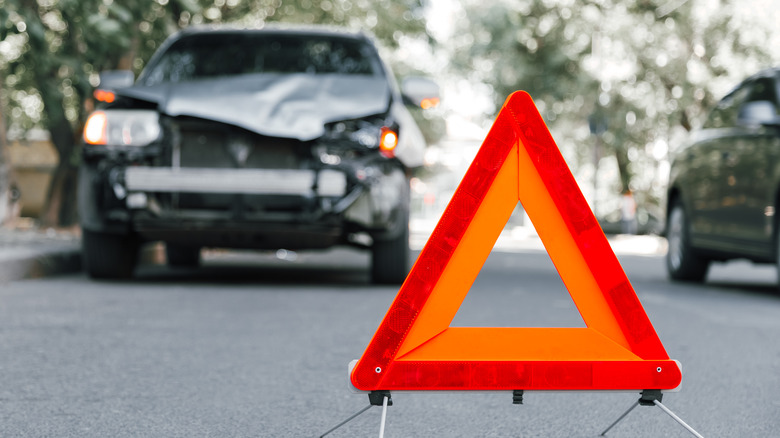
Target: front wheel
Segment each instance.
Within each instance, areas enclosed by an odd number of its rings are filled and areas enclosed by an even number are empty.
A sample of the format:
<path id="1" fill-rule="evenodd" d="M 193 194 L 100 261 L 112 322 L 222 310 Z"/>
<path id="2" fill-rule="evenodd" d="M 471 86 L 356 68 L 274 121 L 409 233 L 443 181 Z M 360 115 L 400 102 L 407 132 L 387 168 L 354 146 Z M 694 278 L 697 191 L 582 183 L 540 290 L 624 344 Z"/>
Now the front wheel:
<path id="1" fill-rule="evenodd" d="M 690 243 L 690 225 L 684 209 L 681 203 L 677 201 L 672 206 L 668 221 L 667 228 L 668 251 L 666 257 L 666 264 L 669 277 L 673 280 L 682 281 L 703 282 L 709 267 L 709 260 L 701 257 L 695 253 Z"/>
<path id="2" fill-rule="evenodd" d="M 131 277 L 137 262 L 139 243 L 130 235 L 123 235 L 95 232 L 83 230 L 82 235 L 82 254 L 86 272 L 91 278 L 108 279 L 125 279 Z"/>
<path id="3" fill-rule="evenodd" d="M 778 218 L 775 227 L 775 239 L 776 259 L 776 263 L 775 261 L 777 271 L 778 279 L 778 288 L 780 288 L 780 218 Z"/>
<path id="4" fill-rule="evenodd" d="M 400 225 L 402 228 L 401 232 L 394 238 L 386 240 L 375 240 L 372 247 L 371 270 L 371 276 L 373 284 L 402 284 L 408 274 L 410 259 L 409 236 L 409 211 L 403 213 L 402 223 Z"/>
<path id="5" fill-rule="evenodd" d="M 194 267 L 198 266 L 200 258 L 200 247 L 195 247 L 183 246 L 166 243 L 166 256 L 168 265 L 174 267 Z"/>

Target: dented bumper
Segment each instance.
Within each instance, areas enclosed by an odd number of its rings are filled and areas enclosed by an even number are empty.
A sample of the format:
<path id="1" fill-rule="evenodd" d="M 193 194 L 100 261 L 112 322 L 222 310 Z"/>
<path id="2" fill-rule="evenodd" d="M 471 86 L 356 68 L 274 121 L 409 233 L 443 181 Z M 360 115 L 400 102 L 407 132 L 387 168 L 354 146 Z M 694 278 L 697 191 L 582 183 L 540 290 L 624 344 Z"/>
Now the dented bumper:
<path id="1" fill-rule="evenodd" d="M 170 168 L 133 166 L 126 169 L 124 173 L 125 188 L 130 192 L 164 192 L 226 194 L 285 195 L 340 197 L 347 194 L 347 176 L 342 172 L 328 169 L 316 171 L 312 170 L 284 169 L 219 169 L 197 168 Z"/>

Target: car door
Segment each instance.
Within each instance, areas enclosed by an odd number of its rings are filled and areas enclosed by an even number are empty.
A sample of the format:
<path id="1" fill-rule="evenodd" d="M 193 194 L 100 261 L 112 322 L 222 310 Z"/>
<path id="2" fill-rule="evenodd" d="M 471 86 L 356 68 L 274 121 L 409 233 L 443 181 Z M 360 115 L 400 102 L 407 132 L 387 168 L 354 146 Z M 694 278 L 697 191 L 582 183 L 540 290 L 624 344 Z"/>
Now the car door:
<path id="1" fill-rule="evenodd" d="M 732 144 L 736 134 L 738 109 L 747 96 L 749 89 L 743 86 L 723 98 L 709 116 L 702 130 L 698 132 L 690 146 L 682 152 L 686 165 L 685 180 L 680 182 L 683 192 L 688 194 L 689 215 L 691 222 L 691 238 L 695 246 L 722 249 L 728 221 L 726 217 L 729 204 L 733 202 L 729 197 L 728 180 L 724 161 L 728 159 L 733 148 Z"/>
<path id="2" fill-rule="evenodd" d="M 737 125 L 727 143 L 723 143 L 723 172 L 725 179 L 722 216 L 724 223 L 724 235 L 729 243 L 738 246 L 740 252 L 753 257 L 771 256 L 773 250 L 772 231 L 776 187 L 772 173 L 780 151 L 780 139 L 776 127 L 765 126 L 766 119 L 776 117 L 778 113 L 778 99 L 776 77 L 770 76 L 756 79 L 750 83 L 750 92 L 740 108 L 737 120 Z M 768 110 L 771 104 L 771 110 L 756 112 L 757 107 Z"/>

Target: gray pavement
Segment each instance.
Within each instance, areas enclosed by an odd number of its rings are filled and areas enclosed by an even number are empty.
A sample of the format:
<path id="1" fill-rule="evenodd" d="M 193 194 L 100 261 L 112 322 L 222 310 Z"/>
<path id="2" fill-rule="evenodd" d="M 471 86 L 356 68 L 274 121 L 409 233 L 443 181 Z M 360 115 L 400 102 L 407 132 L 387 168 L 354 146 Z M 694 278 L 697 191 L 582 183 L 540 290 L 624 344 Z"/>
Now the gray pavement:
<path id="1" fill-rule="evenodd" d="M 0 283 L 30 278 L 37 278 L 81 271 L 80 240 L 80 233 L 76 230 L 41 229 L 29 226 L 23 226 L 9 227 L 0 227 Z"/>
<path id="2" fill-rule="evenodd" d="M 367 405 L 366 395 L 349 392 L 346 365 L 363 352 L 398 288 L 370 285 L 366 271 L 369 255 L 352 249 L 337 253 L 301 254 L 295 259 L 237 252 L 208 252 L 212 258 L 200 269 L 144 265 L 134 281 L 91 281 L 81 274 L 0 284 L 0 437 L 19 437 L 256 437 L 317 436 Z M 769 437 L 779 435 L 780 345 L 775 341 L 780 335 L 780 308 L 771 267 L 763 281 L 754 283 L 759 269 L 733 266 L 730 273 L 700 286 L 667 282 L 661 256 L 626 255 L 620 259 L 669 355 L 683 364 L 683 390 L 664 397 L 663 403 L 705 436 Z M 398 393 L 387 416 L 387 437 L 439 436 L 458 437 L 595 437 L 637 400 L 637 393 L 567 392 L 528 392 L 523 406 L 512 405 L 510 393 Z M 540 250 L 528 249 L 534 236 L 528 236 L 519 250 L 508 247 L 516 241 L 500 239 L 501 248 L 491 254 L 451 325 L 455 327 L 576 327 L 585 326 L 549 259 Z M 615 437 L 691 437 L 659 409 L 638 408 L 606 436 Z M 376 436 L 382 409 L 374 408 L 331 436 Z M 633 239 L 617 239 L 621 245 Z"/>

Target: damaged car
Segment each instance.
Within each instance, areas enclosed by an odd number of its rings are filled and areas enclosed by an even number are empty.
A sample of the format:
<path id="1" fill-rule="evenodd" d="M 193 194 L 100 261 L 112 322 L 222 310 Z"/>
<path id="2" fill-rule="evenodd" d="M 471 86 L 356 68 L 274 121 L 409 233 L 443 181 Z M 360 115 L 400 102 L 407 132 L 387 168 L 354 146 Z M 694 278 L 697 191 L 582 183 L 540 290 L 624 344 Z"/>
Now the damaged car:
<path id="1" fill-rule="evenodd" d="M 425 78 L 411 78 L 400 88 L 368 35 L 331 29 L 192 29 L 173 34 L 156 52 L 134 84 L 131 72 L 110 72 L 102 76 L 95 98 L 104 101 L 85 123 L 83 155 L 79 184 L 79 209 L 83 238 L 83 258 L 88 275 L 97 278 L 126 278 L 132 276 L 142 243 L 164 241 L 168 264 L 174 266 L 197 266 L 202 248 L 236 248 L 266 250 L 324 249 L 339 245 L 356 246 L 371 251 L 370 277 L 375 284 L 402 283 L 409 269 L 410 178 L 412 170 L 423 164 L 425 141 L 406 105 L 438 101 L 438 86 Z"/>

